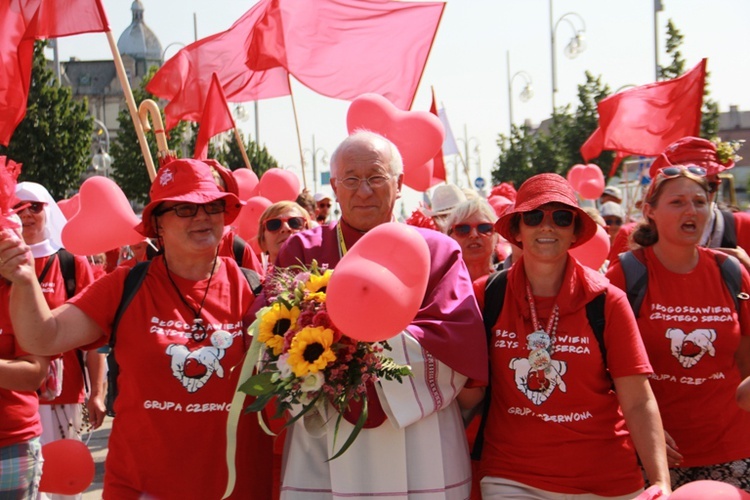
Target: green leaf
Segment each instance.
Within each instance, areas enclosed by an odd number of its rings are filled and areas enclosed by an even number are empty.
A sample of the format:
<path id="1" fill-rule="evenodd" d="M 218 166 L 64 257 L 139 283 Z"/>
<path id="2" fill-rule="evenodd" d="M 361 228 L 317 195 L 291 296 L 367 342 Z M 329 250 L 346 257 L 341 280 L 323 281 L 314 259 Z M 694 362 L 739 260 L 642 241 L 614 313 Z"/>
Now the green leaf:
<path id="1" fill-rule="evenodd" d="M 242 384 L 240 386 L 238 390 L 252 396 L 259 396 L 268 394 L 273 392 L 274 388 L 274 385 L 271 380 L 273 373 L 269 372 L 264 372 L 253 376 L 248 379 Z"/>
<path id="2" fill-rule="evenodd" d="M 245 409 L 245 413 L 254 412 L 258 412 L 264 409 L 267 404 L 275 397 L 275 394 L 271 393 L 260 396 L 254 401 Z"/>
<path id="3" fill-rule="evenodd" d="M 343 455 L 353 443 L 356 438 L 362 429 L 367 419 L 368 413 L 368 399 L 366 393 L 363 397 L 363 401 L 362 410 L 358 419 L 352 431 L 343 445 L 327 462 L 335 459 Z M 339 425 L 344 416 L 340 412 L 335 425 L 333 446 L 335 449 L 337 434 L 338 436 Z"/>

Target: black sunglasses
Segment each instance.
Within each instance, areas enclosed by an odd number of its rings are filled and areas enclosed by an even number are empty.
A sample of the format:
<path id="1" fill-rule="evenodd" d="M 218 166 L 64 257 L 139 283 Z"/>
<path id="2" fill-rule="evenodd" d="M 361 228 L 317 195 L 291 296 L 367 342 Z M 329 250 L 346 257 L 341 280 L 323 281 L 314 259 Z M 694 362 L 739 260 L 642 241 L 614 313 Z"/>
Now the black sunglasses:
<path id="1" fill-rule="evenodd" d="M 575 213 L 573 210 L 565 209 L 535 209 L 522 214 L 523 223 L 527 226 L 532 227 L 540 225 L 543 221 L 547 213 L 551 213 L 554 224 L 563 228 L 571 226 L 575 218 Z"/>
<path id="2" fill-rule="evenodd" d="M 606 226 L 613 226 L 611 225 L 617 226 L 621 226 L 624 222 L 620 219 L 618 218 L 604 218 Z"/>
<path id="3" fill-rule="evenodd" d="M 12 207 L 14 211 L 19 214 L 27 209 L 33 214 L 40 214 L 44 209 L 46 203 L 42 202 L 21 202 Z"/>
<path id="4" fill-rule="evenodd" d="M 226 202 L 222 198 L 205 204 L 201 204 L 187 203 L 176 205 L 172 207 L 161 210 L 154 215 L 160 216 L 170 211 L 174 211 L 177 216 L 182 218 L 193 217 L 198 213 L 198 209 L 202 207 L 208 215 L 223 213 L 226 207 Z"/>
<path id="5" fill-rule="evenodd" d="M 299 230 L 304 228 L 305 224 L 304 218 L 300 217 L 289 217 L 287 218 L 274 218 L 266 220 L 264 224 L 267 231 L 274 232 L 278 231 L 282 228 L 282 223 L 286 223 L 290 229 L 295 230 Z"/>
<path id="6" fill-rule="evenodd" d="M 481 223 L 474 225 L 465 223 L 454 225 L 452 229 L 455 234 L 461 236 L 468 236 L 475 227 L 479 235 L 490 235 L 493 231 L 493 223 Z"/>

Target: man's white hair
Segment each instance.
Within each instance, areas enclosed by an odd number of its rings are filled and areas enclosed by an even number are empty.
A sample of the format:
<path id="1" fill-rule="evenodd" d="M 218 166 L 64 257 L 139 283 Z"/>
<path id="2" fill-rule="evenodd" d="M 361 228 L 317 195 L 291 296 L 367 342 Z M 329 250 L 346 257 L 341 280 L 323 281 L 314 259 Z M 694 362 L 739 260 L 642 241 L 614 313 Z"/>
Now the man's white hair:
<path id="1" fill-rule="evenodd" d="M 337 177 L 336 172 L 339 166 L 339 158 L 341 154 L 355 144 L 363 142 L 369 142 L 376 143 L 381 141 L 388 145 L 391 154 L 390 157 L 389 168 L 392 175 L 397 176 L 401 175 L 403 171 L 403 159 L 398 149 L 395 144 L 385 137 L 377 133 L 364 129 L 357 129 L 343 141 L 339 145 L 333 153 L 331 157 L 331 174 L 333 178 Z"/>

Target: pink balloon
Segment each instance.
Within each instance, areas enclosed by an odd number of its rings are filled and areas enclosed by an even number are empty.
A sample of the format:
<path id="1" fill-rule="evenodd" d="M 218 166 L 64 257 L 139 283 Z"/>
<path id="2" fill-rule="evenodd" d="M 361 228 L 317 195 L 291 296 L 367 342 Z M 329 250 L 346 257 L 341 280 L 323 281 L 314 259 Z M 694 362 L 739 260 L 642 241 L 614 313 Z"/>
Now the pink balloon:
<path id="1" fill-rule="evenodd" d="M 594 236 L 587 242 L 570 250 L 570 254 L 577 259 L 580 263 L 593 269 L 598 270 L 605 261 L 609 253 L 610 245 L 610 239 L 605 229 L 597 224 L 597 230 Z"/>
<path id="2" fill-rule="evenodd" d="M 232 173 L 239 187 L 239 196 L 242 201 L 246 200 L 253 196 L 253 190 L 257 187 L 259 180 L 257 176 L 253 170 L 246 168 L 238 168 L 232 172 Z"/>
<path id="3" fill-rule="evenodd" d="M 262 174 L 258 185 L 260 196 L 269 199 L 273 203 L 286 200 L 295 201 L 300 192 L 300 182 L 296 175 L 290 171 L 277 168 L 271 168 Z"/>
<path id="4" fill-rule="evenodd" d="M 351 104 L 347 113 L 347 129 L 350 134 L 359 129 L 366 129 L 384 136 L 394 143 L 400 152 L 404 163 L 405 177 L 409 177 L 411 168 L 419 170 L 409 178 L 415 185 L 407 184 L 417 190 L 423 191 L 424 173 L 419 171 L 438 154 L 442 146 L 445 134 L 442 123 L 438 117 L 427 111 L 404 111 L 397 108 L 385 97 L 372 93 L 367 93 L 356 98 Z"/>
<path id="5" fill-rule="evenodd" d="M 740 489 L 730 484 L 722 482 L 709 480 L 698 480 L 683 485 L 678 488 L 669 496 L 669 500 L 691 500 L 700 499 L 723 500 L 750 500 L 750 493 Z"/>
<path id="6" fill-rule="evenodd" d="M 63 213 L 67 220 L 70 220 L 78 211 L 80 207 L 80 202 L 79 195 L 75 193 L 70 199 L 66 199 L 58 201 L 57 204 L 60 209 Z"/>
<path id="7" fill-rule="evenodd" d="M 497 217 L 501 217 L 509 207 L 513 205 L 513 201 L 504 196 L 498 195 L 493 195 L 488 198 L 488 202 L 493 208 Z"/>
<path id="8" fill-rule="evenodd" d="M 432 185 L 432 180 L 434 164 L 432 159 L 419 167 L 404 169 L 404 178 L 403 183 L 418 192 L 426 192 Z"/>
<path id="9" fill-rule="evenodd" d="M 86 490 L 93 481 L 95 473 L 95 466 L 93 458 L 89 449 L 83 442 L 72 439 L 59 439 L 43 445 L 42 452 L 44 458 L 43 471 L 39 487 L 40 492 L 65 495 L 76 495 Z"/>
<path id="10" fill-rule="evenodd" d="M 258 196 L 249 198 L 242 208 L 237 218 L 233 224 L 236 228 L 237 233 L 245 242 L 253 240 L 258 232 L 258 226 L 260 217 L 266 208 L 270 206 L 272 202 L 266 198 Z"/>
<path id="11" fill-rule="evenodd" d="M 585 180 L 579 184 L 578 192 L 581 198 L 589 200 L 595 200 L 599 198 L 602 194 L 605 187 L 604 179 L 594 178 L 596 179 L 591 179 Z"/>
<path id="12" fill-rule="evenodd" d="M 327 310 L 334 324 L 347 336 L 364 342 L 376 342 L 390 338 L 402 331 L 412 322 L 422 303 L 429 276 L 430 258 L 428 246 L 417 230 L 405 224 L 387 223 L 378 226 L 366 233 L 349 251 L 336 266 L 327 289 Z"/>
<path id="13" fill-rule="evenodd" d="M 77 255 L 93 255 L 143 241 L 144 237 L 133 229 L 141 222 L 133 211 L 126 196 L 115 182 L 103 176 L 93 176 L 84 181 L 79 191 L 80 209 L 63 228 L 61 235 L 62 242 L 66 249 Z"/>
<path id="14" fill-rule="evenodd" d="M 578 191 L 578 187 L 580 183 L 583 179 L 583 173 L 586 169 L 586 166 L 582 164 L 576 164 L 569 170 L 567 175 L 567 179 L 575 191 Z"/>

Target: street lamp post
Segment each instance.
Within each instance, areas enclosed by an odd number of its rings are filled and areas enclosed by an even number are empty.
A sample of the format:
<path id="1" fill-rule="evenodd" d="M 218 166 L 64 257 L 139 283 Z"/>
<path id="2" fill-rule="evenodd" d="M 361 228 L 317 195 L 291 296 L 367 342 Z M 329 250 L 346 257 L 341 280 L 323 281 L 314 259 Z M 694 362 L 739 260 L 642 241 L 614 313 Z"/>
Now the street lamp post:
<path id="1" fill-rule="evenodd" d="M 111 171 L 112 158 L 108 153 L 110 145 L 110 138 L 108 129 L 104 123 L 94 118 L 95 127 L 94 131 L 96 139 L 95 153 L 92 158 L 92 166 L 94 171 L 94 175 L 102 175 L 106 177 L 110 177 Z M 104 145 L 102 145 L 102 136 L 104 136 Z"/>
<path id="2" fill-rule="evenodd" d="M 181 42 L 171 42 L 163 49 L 161 57 L 163 63 L 165 60 L 165 56 L 168 49 L 173 46 L 178 46 L 183 47 L 187 46 L 183 43 Z"/>
<path id="3" fill-rule="evenodd" d="M 524 87 L 519 96 L 519 97 L 522 102 L 526 102 L 533 97 L 533 89 L 531 76 L 526 71 L 519 71 L 511 75 L 509 51 L 506 51 L 507 70 L 508 80 L 508 105 L 510 130 L 512 134 L 513 120 L 512 89 L 513 82 L 517 77 L 521 77 L 524 82 Z"/>
<path id="4" fill-rule="evenodd" d="M 316 148 L 315 141 L 315 137 L 313 133 L 312 140 L 312 149 L 306 149 L 303 151 L 303 155 L 310 155 L 311 159 L 312 168 L 313 176 L 313 187 L 314 193 L 318 192 L 318 183 L 317 160 L 320 155 L 320 162 L 327 165 L 328 161 L 328 155 L 325 149 L 321 148 Z M 303 165 L 303 169 L 306 167 Z"/>
<path id="5" fill-rule="evenodd" d="M 477 170 L 477 177 L 481 177 L 480 146 L 479 140 L 477 138 L 468 136 L 467 127 L 464 123 L 464 137 L 455 140 L 463 145 L 465 155 L 458 154 L 461 158 L 469 187 L 471 187 L 472 183 L 470 175 L 470 167 L 472 159 L 475 159 Z M 469 154 L 472 152 L 476 153 L 473 157 Z M 457 177 L 456 182 L 459 186 L 460 185 Z"/>
<path id="6" fill-rule="evenodd" d="M 586 29 L 584 20 L 580 15 L 574 12 L 569 12 L 560 17 L 556 22 L 553 22 L 552 0 L 549 0 L 551 47 L 552 83 L 552 107 L 553 115 L 556 108 L 557 77 L 556 72 L 556 40 L 555 35 L 557 28 L 563 20 L 572 28 L 574 35 L 565 47 L 564 52 L 565 56 L 571 59 L 576 57 L 585 50 L 586 46 L 585 41 L 585 33 Z M 577 29 L 576 25 L 571 21 L 571 17 L 577 18 L 581 25 L 581 29 Z"/>

